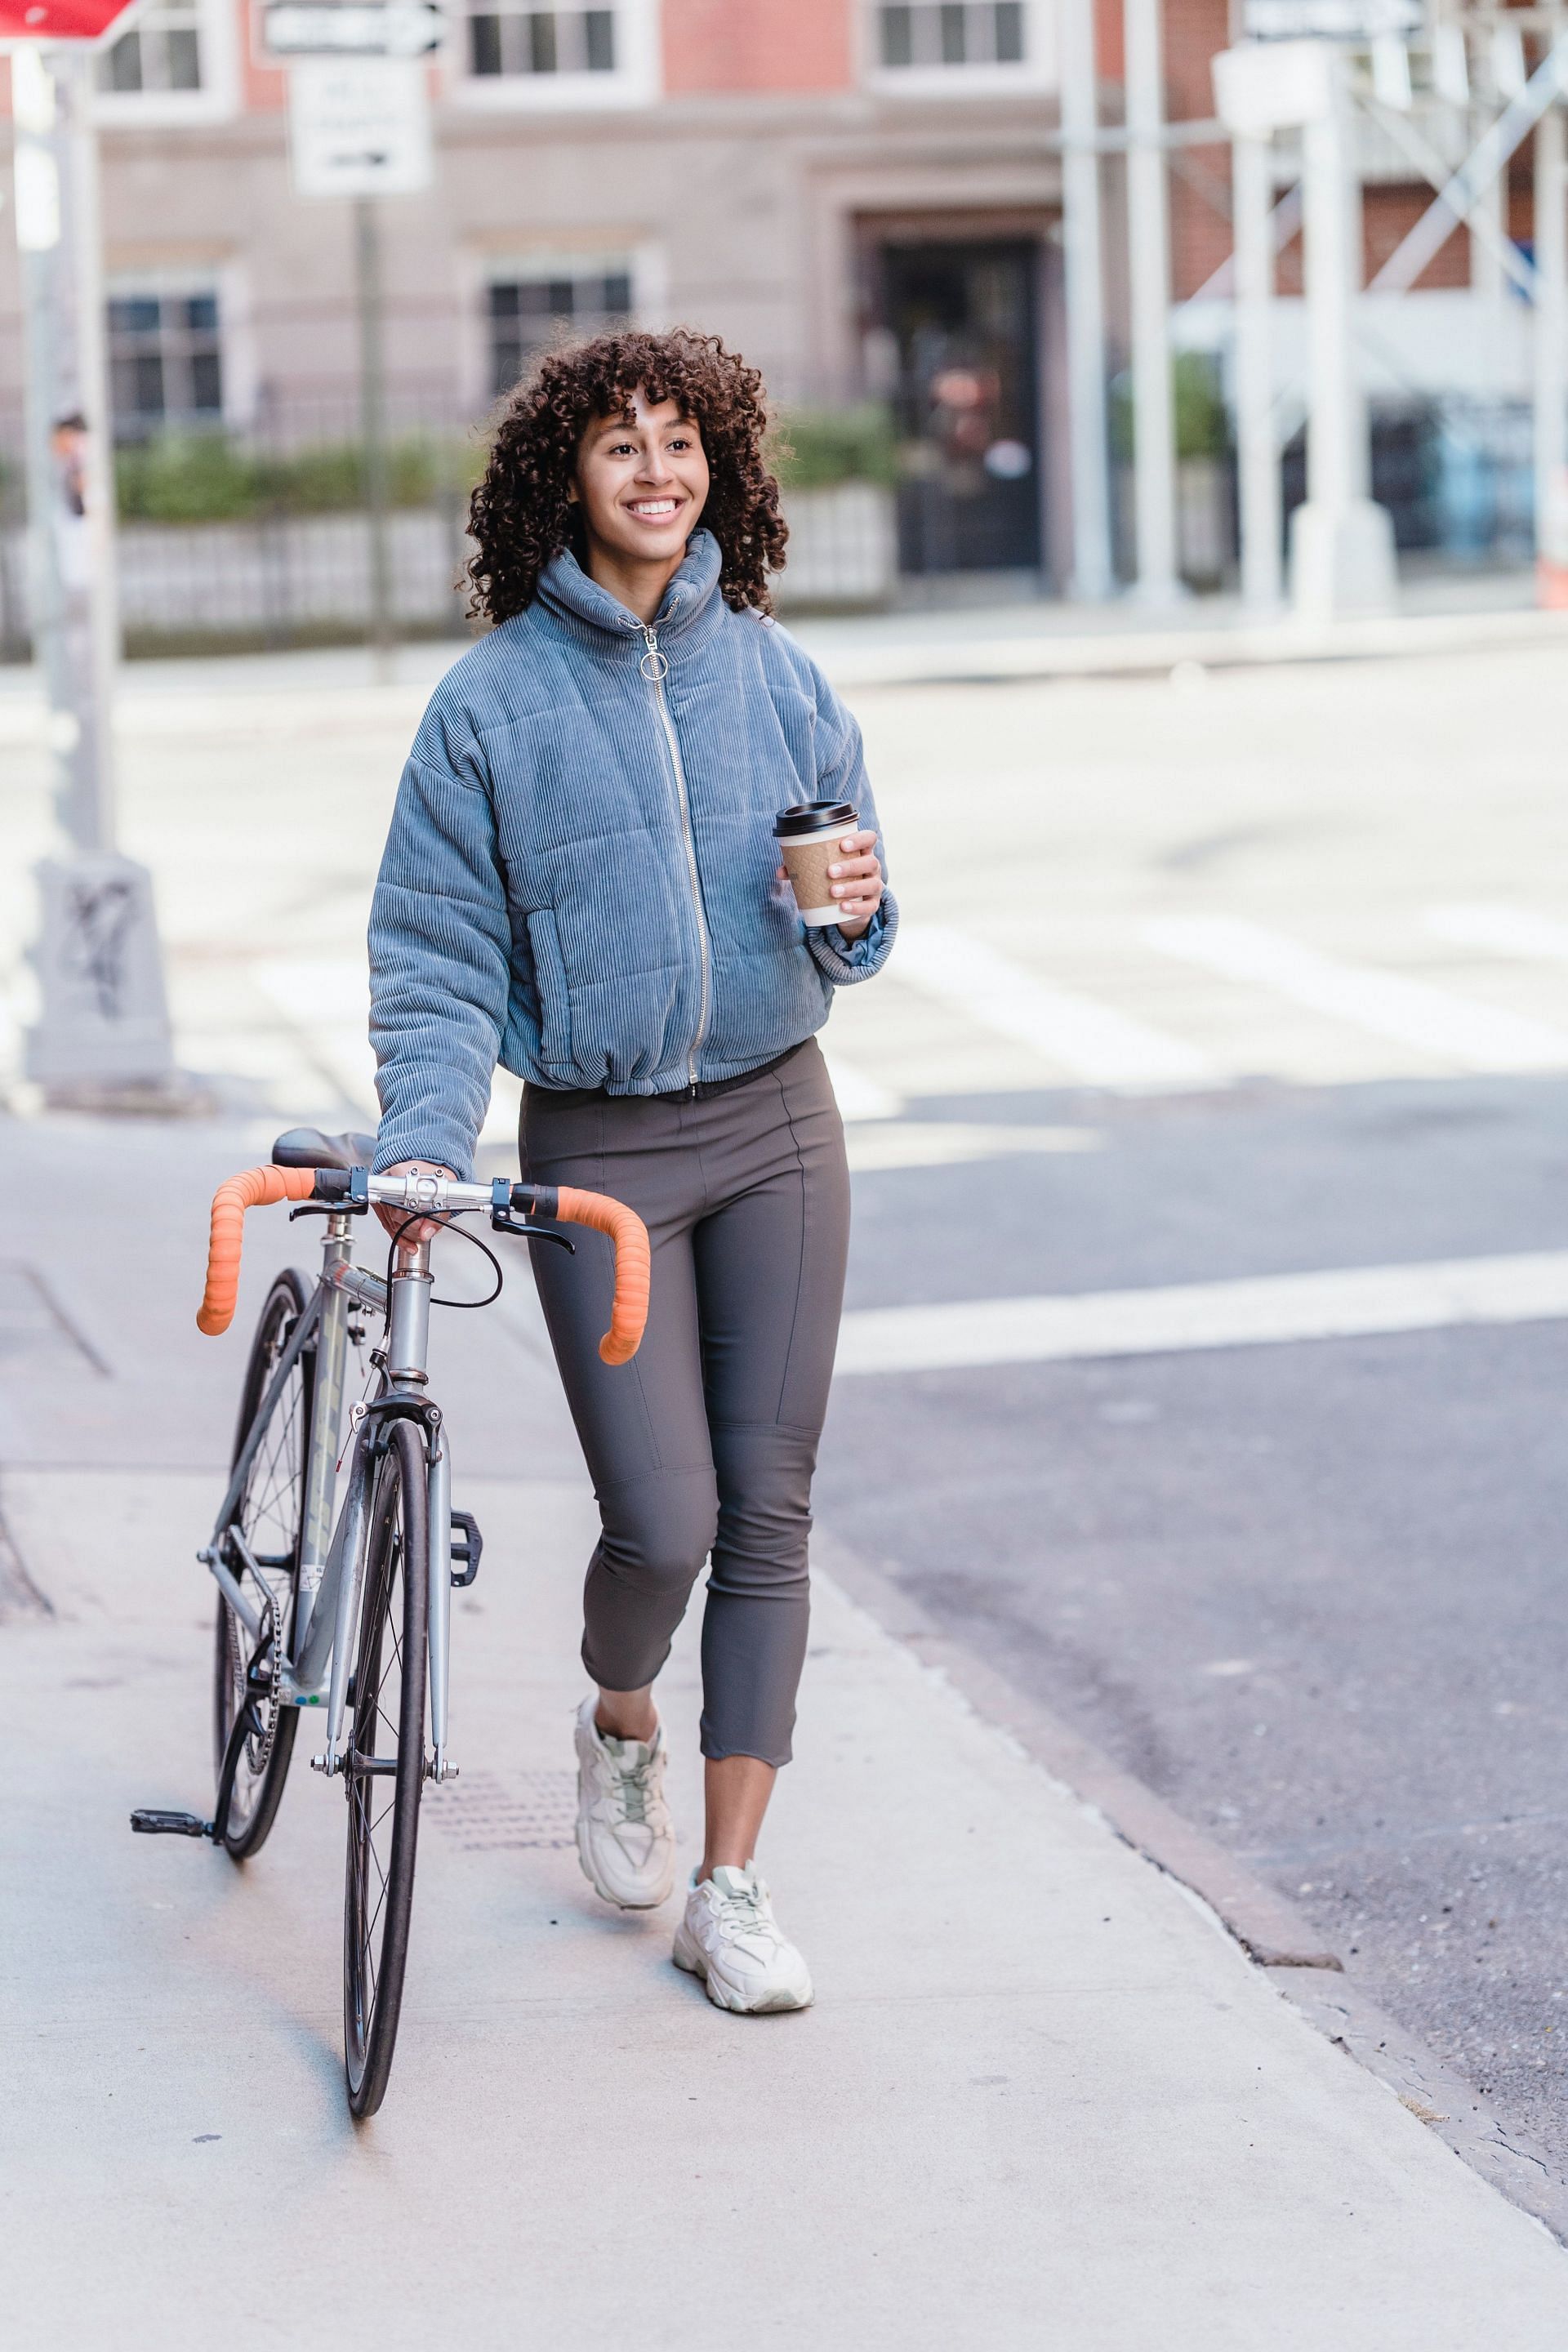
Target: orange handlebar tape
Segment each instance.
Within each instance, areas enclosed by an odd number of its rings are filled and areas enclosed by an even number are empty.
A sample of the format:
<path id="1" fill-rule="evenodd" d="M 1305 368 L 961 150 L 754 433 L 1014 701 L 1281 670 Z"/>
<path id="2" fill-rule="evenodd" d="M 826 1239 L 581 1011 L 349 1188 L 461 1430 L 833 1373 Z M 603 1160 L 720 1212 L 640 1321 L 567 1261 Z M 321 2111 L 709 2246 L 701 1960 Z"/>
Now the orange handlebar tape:
<path id="1" fill-rule="evenodd" d="M 559 1188 L 558 1220 L 583 1224 L 608 1234 L 615 1244 L 615 1293 L 610 1329 L 600 1341 L 599 1352 L 605 1364 L 616 1366 L 629 1362 L 641 1343 L 648 1310 L 651 1267 L 650 1244 L 646 1225 L 634 1210 L 613 1198 L 567 1186 Z"/>
<path id="2" fill-rule="evenodd" d="M 286 1199 L 300 1202 L 312 1196 L 315 1181 L 314 1170 L 258 1167 L 228 1179 L 219 1187 L 213 1199 L 205 1291 L 196 1319 L 199 1329 L 208 1336 L 218 1336 L 229 1327 L 237 1301 L 245 1213 L 249 1206 L 268 1204 Z"/>

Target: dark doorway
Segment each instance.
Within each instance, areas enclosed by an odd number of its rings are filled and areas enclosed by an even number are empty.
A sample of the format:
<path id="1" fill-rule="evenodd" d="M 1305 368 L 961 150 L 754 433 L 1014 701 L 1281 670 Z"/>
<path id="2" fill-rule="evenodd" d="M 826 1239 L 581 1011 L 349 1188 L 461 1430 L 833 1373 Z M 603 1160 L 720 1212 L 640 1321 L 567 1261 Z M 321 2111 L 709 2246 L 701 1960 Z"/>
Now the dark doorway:
<path id="1" fill-rule="evenodd" d="M 906 573 L 1039 567 L 1040 560 L 1037 340 L 1037 248 L 1026 239 L 1005 241 L 889 243 L 881 247 L 881 315 L 898 347 L 896 411 L 904 462 L 899 494 L 900 562 Z"/>

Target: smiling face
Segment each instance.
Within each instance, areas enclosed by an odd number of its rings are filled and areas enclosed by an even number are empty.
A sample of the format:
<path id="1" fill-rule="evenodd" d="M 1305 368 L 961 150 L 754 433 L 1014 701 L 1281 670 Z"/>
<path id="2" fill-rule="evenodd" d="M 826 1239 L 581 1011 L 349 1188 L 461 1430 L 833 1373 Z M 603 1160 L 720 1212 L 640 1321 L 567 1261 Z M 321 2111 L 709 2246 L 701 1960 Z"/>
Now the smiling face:
<path id="1" fill-rule="evenodd" d="M 595 554 L 616 567 L 648 563 L 678 567 L 706 502 L 710 478 L 699 428 L 671 399 L 650 405 L 639 391 L 629 400 L 630 425 L 624 416 L 603 416 L 591 423 L 581 442 L 572 495 L 583 510 L 591 560 Z"/>

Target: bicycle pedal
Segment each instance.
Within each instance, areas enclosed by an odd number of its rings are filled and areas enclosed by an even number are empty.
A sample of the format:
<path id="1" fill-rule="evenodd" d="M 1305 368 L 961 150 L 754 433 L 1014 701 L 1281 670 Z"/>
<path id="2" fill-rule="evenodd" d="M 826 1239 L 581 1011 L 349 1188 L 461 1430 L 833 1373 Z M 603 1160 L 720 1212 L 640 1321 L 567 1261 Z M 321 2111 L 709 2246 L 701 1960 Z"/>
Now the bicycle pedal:
<path id="1" fill-rule="evenodd" d="M 455 1510 L 451 1514 L 451 1525 L 455 1539 L 451 1545 L 450 1557 L 454 1563 L 462 1563 L 462 1573 L 454 1566 L 451 1576 L 452 1586 L 461 1589 L 471 1586 L 477 1577 L 483 1548 L 483 1540 L 474 1514 Z"/>
<path id="2" fill-rule="evenodd" d="M 212 1835 L 214 1825 L 187 1811 L 164 1811 L 154 1809 L 135 1809 L 130 1814 L 130 1824 L 133 1832 L 144 1834 L 167 1834 L 206 1839 Z"/>

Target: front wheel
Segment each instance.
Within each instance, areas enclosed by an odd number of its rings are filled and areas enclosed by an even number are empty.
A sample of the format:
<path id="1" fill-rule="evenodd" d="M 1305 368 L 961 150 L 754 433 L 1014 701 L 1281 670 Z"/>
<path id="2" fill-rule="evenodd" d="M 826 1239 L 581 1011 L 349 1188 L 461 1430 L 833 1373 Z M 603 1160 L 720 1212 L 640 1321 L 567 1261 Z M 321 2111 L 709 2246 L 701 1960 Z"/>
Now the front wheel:
<path id="1" fill-rule="evenodd" d="M 222 1829 L 223 1843 L 233 1859 L 243 1862 L 258 1851 L 270 1831 L 283 1791 L 298 1723 L 297 1710 L 278 1706 L 270 1670 L 283 1654 L 291 1626 L 303 1533 L 306 1475 L 313 1394 L 314 1353 L 307 1349 L 298 1356 L 262 1429 L 233 1522 L 255 1570 L 233 1549 L 226 1561 L 271 1640 L 258 1665 L 263 1680 L 250 1679 L 255 1642 L 220 1590 L 217 1597 L 214 1668 L 214 1764 L 219 1782 L 237 1716 L 247 1713 L 249 1724 L 240 1744 Z M 303 1276 L 292 1268 L 279 1275 L 264 1304 L 247 1364 L 233 1447 L 236 1463 L 248 1441 L 280 1360 L 311 1294 Z"/>
<path id="2" fill-rule="evenodd" d="M 387 1427 L 386 1448 L 376 1467 L 366 1521 L 364 1566 L 351 1703 L 351 1737 L 344 1765 L 349 1814 L 344 1929 L 345 2058 L 350 2107 L 358 2118 L 375 2114 L 384 2095 L 395 2044 L 409 1935 L 419 1807 L 424 1776 L 429 1559 L 426 1464 L 420 1434 L 411 1419 L 396 1418 Z"/>

